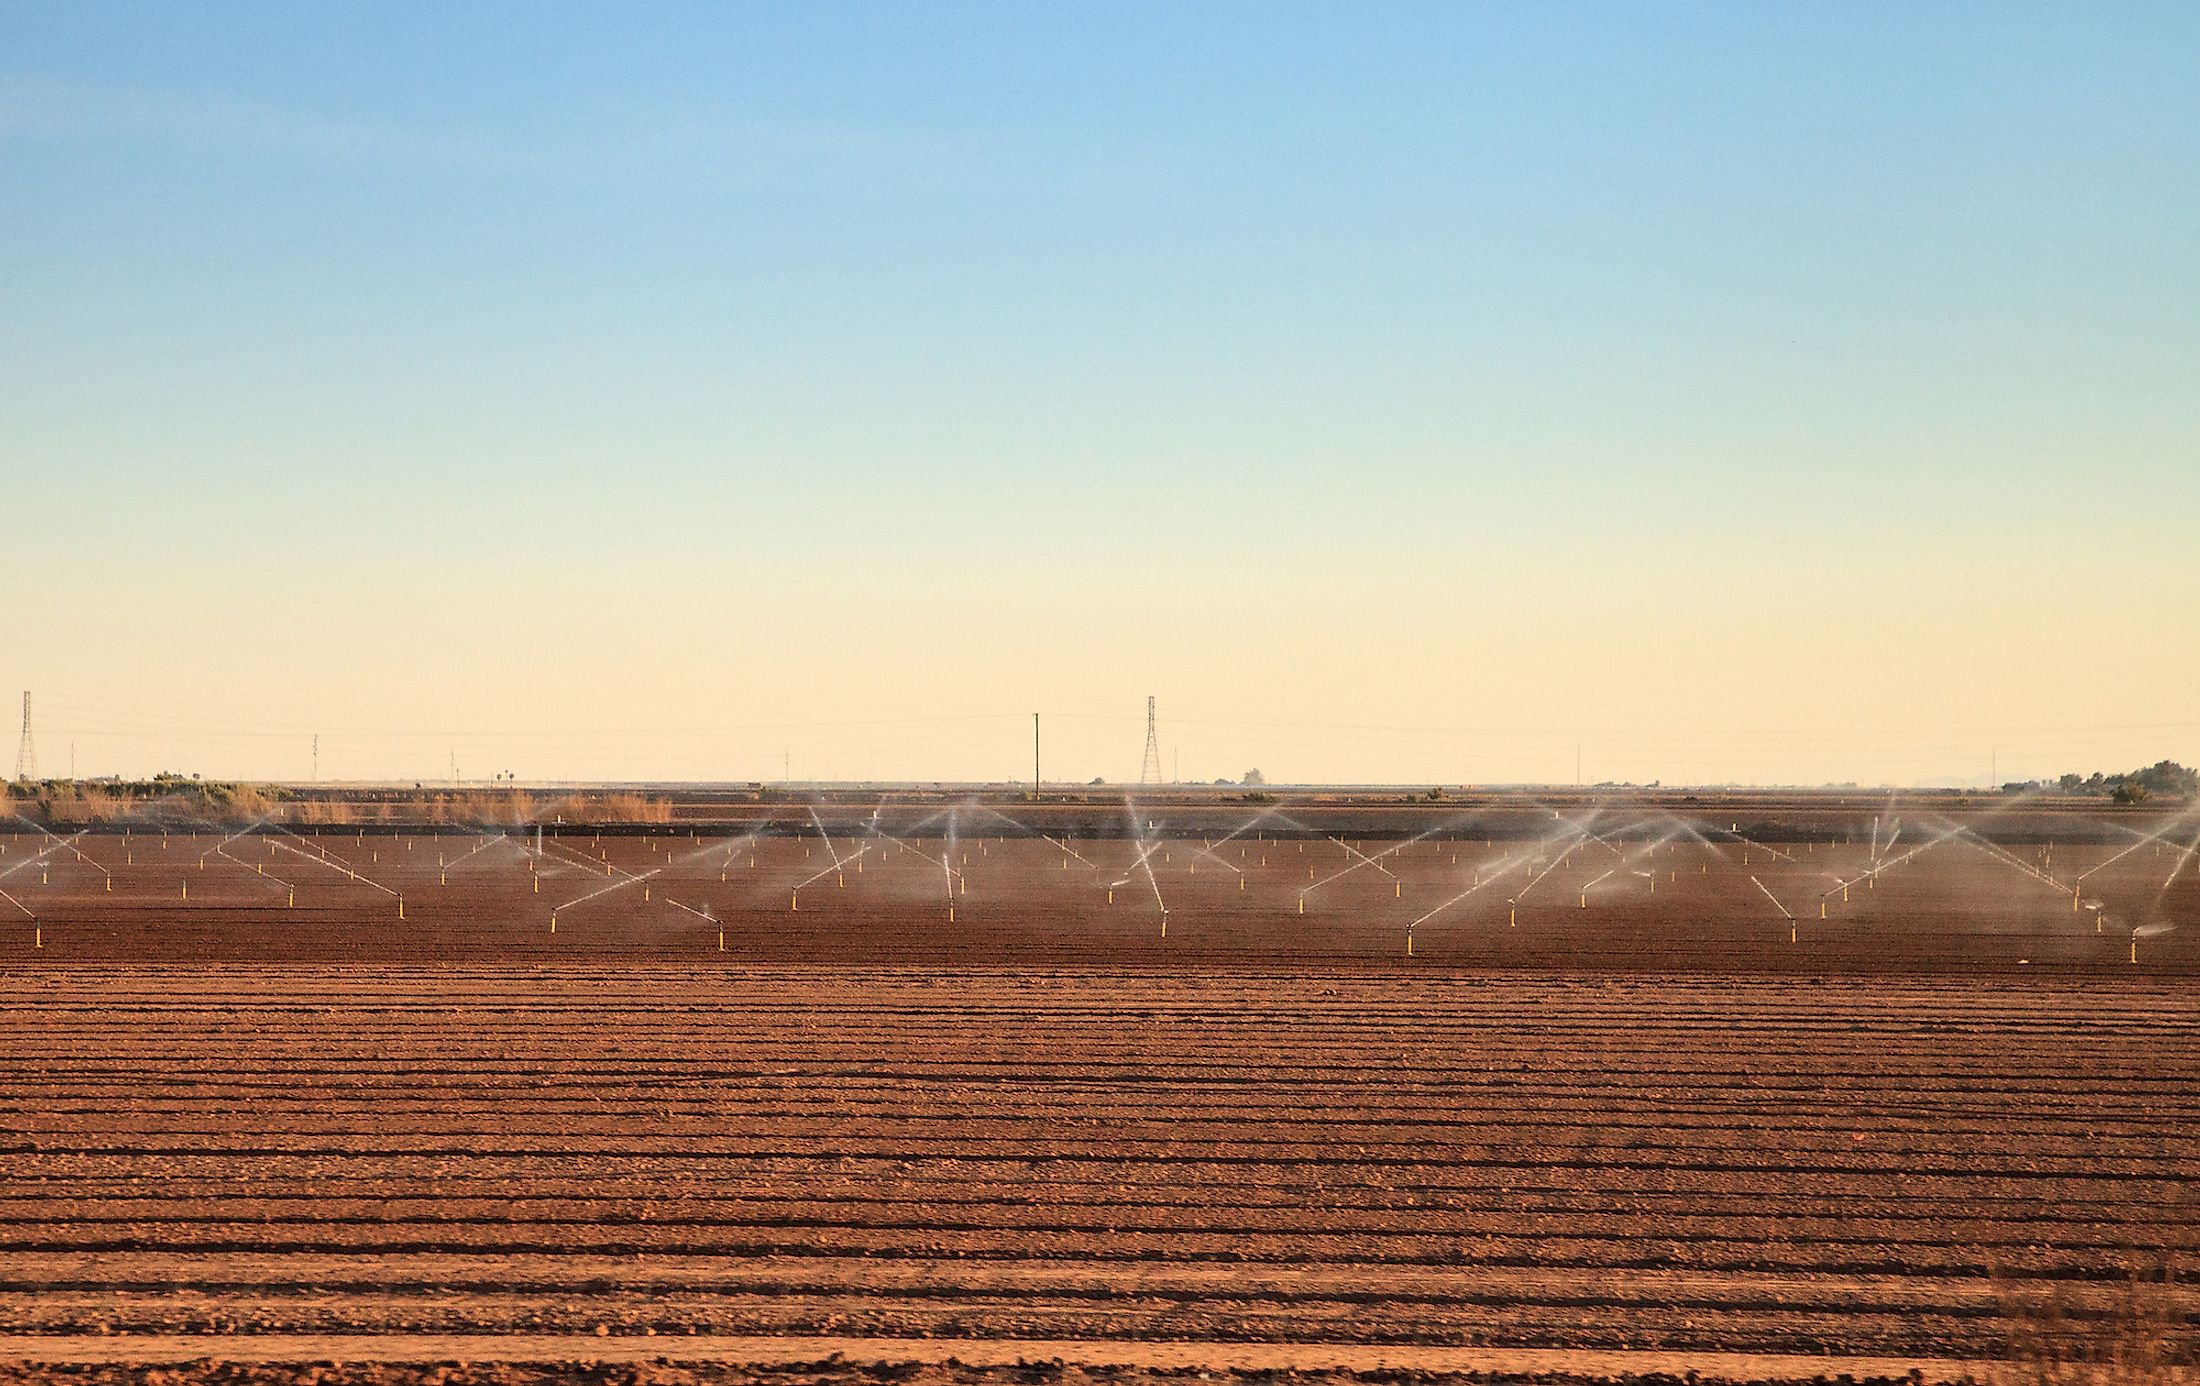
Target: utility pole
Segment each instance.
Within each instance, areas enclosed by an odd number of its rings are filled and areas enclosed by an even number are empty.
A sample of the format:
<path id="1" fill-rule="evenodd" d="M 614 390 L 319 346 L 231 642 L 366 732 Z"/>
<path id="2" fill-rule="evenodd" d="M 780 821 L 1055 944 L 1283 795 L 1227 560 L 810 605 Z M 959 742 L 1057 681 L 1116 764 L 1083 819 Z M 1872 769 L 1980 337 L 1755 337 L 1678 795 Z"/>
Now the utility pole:
<path id="1" fill-rule="evenodd" d="M 318 735 L 314 734 L 312 741 L 312 778 L 314 782 L 318 783 Z"/>
<path id="2" fill-rule="evenodd" d="M 1033 715 L 1034 737 L 1034 766 L 1033 793 L 1035 800 L 1040 792 L 1041 781 L 1040 734 L 1040 714 L 1036 712 Z"/>
<path id="3" fill-rule="evenodd" d="M 1155 697 L 1149 695 L 1147 701 L 1146 740 L 1139 781 L 1141 785 L 1162 783 L 1162 771 L 1156 725 Z"/>
<path id="4" fill-rule="evenodd" d="M 22 696 L 22 721 L 15 777 L 19 781 L 30 781 L 37 777 L 36 755 L 33 734 L 31 692 L 25 691 Z"/>
<path id="5" fill-rule="evenodd" d="M 1584 781 L 1582 766 L 1582 746 L 1577 742 L 1576 768 L 1577 772 L 1576 779 L 1578 788 Z"/>

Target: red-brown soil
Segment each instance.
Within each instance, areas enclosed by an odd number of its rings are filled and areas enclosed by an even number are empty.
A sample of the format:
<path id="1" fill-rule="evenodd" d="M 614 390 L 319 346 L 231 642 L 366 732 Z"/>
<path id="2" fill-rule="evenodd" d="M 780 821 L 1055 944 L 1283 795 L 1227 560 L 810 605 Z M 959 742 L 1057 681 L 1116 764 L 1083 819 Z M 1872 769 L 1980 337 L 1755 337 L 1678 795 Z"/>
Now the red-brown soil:
<path id="1" fill-rule="evenodd" d="M 343 1335 L 458 1338 L 464 1360 L 495 1360 L 497 1335 L 1299 1344 L 1624 1351 L 1647 1372 L 1740 1354 L 1939 1361 L 1999 1358 L 2046 1303 L 2114 1321 L 2131 1275 L 2193 1249 L 2200 1230 L 2200 1019 L 2186 984 L 2148 979 L 1757 979 L 1343 971 L 1303 965 L 1209 972 L 618 966 L 599 969 L 16 969 L 1 990 L 0 1314 L 20 1352 L 26 1336 L 204 1335 L 207 1356 L 243 1339 Z M 2189 1330 L 2191 1291 L 2149 1291 Z"/>
<path id="2" fill-rule="evenodd" d="M 1270 837 L 1264 829 L 1074 839 L 849 831 L 764 836 L 409 834 L 94 835 L 1 837 L 0 1053 L 0 1356 L 20 1378 L 384 1381 L 1129 1380 L 1171 1373 L 1333 1380 L 1439 1376 L 1962 1377 L 2054 1342 L 2141 1344 L 2146 1361 L 2191 1361 L 2200 1294 L 2153 1278 L 2200 1247 L 2199 878 L 2178 839 L 1997 840 L 1921 823 L 1880 854 L 1841 831 L 1682 835 L 1651 822 L 1585 836 Z"/>

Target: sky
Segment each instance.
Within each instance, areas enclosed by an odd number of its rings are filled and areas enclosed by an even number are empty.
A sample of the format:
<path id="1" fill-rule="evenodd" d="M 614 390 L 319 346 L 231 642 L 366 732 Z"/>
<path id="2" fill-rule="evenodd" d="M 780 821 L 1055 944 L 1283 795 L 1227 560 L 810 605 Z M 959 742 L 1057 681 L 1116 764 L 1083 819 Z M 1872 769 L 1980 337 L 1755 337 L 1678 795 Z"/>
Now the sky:
<path id="1" fill-rule="evenodd" d="M 1976 4 L 132 4 L 6 0 L 0 18 L 0 688 L 32 690 L 40 771 L 294 778 L 1000 779 L 1029 776 L 1034 711 L 1048 780 L 1137 779 L 1150 695 L 1169 774 L 1308 782 L 1968 783 L 2200 756 L 2200 6 Z"/>

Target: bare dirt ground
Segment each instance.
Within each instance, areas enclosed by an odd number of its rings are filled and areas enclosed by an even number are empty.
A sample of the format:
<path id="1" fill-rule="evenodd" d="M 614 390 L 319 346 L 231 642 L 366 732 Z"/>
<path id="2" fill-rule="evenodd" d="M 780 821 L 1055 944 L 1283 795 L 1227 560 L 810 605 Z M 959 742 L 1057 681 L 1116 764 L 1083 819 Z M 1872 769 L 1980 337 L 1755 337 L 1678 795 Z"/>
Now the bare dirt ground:
<path id="1" fill-rule="evenodd" d="M 198 1353 L 377 1360 L 448 1342 L 450 1360 L 499 1361 L 500 1341 L 551 1339 L 572 1359 L 678 1356 L 685 1337 L 786 1346 L 786 1340 L 919 1344 L 1067 1344 L 1070 1361 L 1227 1369 L 1231 1345 L 1269 1345 L 1260 1369 L 1375 1367 L 1322 1355 L 1354 1344 L 1423 1370 L 1551 1370 L 1570 1351 L 1602 1375 L 1710 1369 L 1741 1358 L 1916 1365 L 1936 1376 L 2005 1355 L 2036 1300 L 2112 1320 L 2131 1276 L 2200 1241 L 2200 1022 L 2186 984 L 2141 978 L 2006 981 L 1421 974 L 1296 967 L 1212 972 L 615 967 L 599 969 L 16 969 L 1 982 L 0 1311 L 11 1356 L 94 1361 Z M 2156 1294 L 2184 1334 L 2197 1306 L 2174 1285 Z"/>
<path id="2" fill-rule="evenodd" d="M 1985 1377 L 2058 1343 L 2190 1376 L 2200 1293 L 2161 1276 L 2200 1248 L 2200 949 L 2192 828 L 2008 834 L 1941 821 L 1773 832 L 1664 817 L 1511 832 L 1276 836 L 1256 821 L 1077 838 L 935 824 L 787 823 L 777 833 L 121 833 L 0 835 L 0 1240 L 0 1379 L 382 1381 L 1358 1379 Z"/>

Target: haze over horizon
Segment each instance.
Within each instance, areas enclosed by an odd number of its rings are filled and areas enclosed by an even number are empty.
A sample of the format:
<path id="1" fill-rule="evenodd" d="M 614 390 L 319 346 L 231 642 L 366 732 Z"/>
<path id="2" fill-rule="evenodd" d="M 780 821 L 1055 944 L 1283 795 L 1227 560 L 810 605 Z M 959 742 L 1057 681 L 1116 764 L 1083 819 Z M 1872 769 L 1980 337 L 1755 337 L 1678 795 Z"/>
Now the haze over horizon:
<path id="1" fill-rule="evenodd" d="M 0 21 L 0 451 L 11 509 L 0 691 L 34 690 L 41 770 L 248 777 L 323 778 L 552 778 L 1001 780 L 1029 775 L 1029 713 L 1045 713 L 1049 780 L 1136 779 L 1149 693 L 1185 780 L 1539 783 L 1589 781 L 1971 784 L 2200 759 L 2200 82 L 2200 11 L 2188 6 L 1110 6 L 102 6 L 18 1 Z"/>

